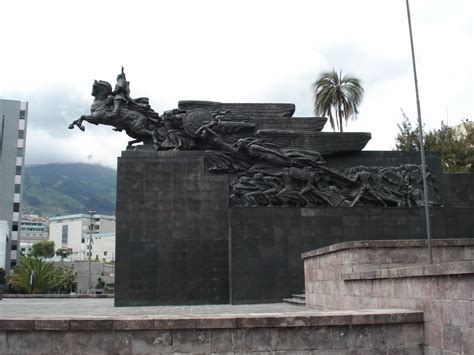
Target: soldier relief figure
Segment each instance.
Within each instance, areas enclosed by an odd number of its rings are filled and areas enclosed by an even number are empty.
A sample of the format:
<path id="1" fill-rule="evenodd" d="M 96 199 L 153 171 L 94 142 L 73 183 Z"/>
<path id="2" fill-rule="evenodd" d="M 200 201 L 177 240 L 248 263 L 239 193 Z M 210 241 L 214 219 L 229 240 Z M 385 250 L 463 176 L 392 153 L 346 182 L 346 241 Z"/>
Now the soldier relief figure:
<path id="1" fill-rule="evenodd" d="M 306 149 L 307 144 L 325 136 L 319 133 L 327 119 L 317 118 L 323 124 L 309 132 L 305 119 L 292 118 L 295 108 L 293 104 L 251 104 L 242 103 L 232 104 L 203 101 L 180 101 L 177 109 L 165 111 L 161 116 L 151 108 L 147 97 L 132 98 L 123 66 L 113 90 L 110 83 L 100 80 L 94 80 L 91 94 L 94 98 L 90 114 L 83 115 L 69 125 L 70 129 L 77 127 L 84 132 L 83 121 L 96 125 L 101 124 L 113 126 L 115 131 L 123 131 L 133 139 L 128 142 L 127 150 L 204 150 L 207 168 L 212 173 L 222 173 L 231 175 L 229 203 L 234 207 L 306 207 L 317 206 L 340 207 L 369 206 L 394 207 L 415 207 L 423 205 L 423 188 L 420 166 L 407 164 L 396 167 L 374 167 L 328 168 L 324 159 L 332 153 L 341 151 L 341 144 L 334 140 L 321 145 L 326 156 L 313 149 Z M 360 151 L 371 137 L 369 133 L 337 133 L 333 139 L 341 138 L 346 151 Z M 430 204 L 441 205 L 435 177 L 429 173 Z"/>

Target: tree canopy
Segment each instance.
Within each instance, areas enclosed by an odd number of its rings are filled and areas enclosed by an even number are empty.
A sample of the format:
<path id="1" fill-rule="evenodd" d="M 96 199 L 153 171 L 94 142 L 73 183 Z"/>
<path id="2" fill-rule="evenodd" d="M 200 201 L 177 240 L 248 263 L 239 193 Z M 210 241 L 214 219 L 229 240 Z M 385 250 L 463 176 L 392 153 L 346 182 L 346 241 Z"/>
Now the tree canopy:
<path id="1" fill-rule="evenodd" d="M 357 119 L 358 108 L 362 100 L 364 92 L 360 79 L 354 77 L 349 75 L 343 75 L 341 70 L 338 74 L 334 68 L 330 71 L 326 71 L 321 73 L 313 85 L 315 98 L 314 105 L 314 111 L 317 116 L 328 116 L 333 130 L 337 127 L 343 133 L 343 121 L 347 122 L 350 118 Z"/>
<path id="2" fill-rule="evenodd" d="M 22 293 L 35 294 L 42 294 L 69 291 L 72 289 L 75 277 L 72 268 L 66 265 L 56 265 L 50 262 L 47 262 L 40 258 L 36 257 L 22 257 L 9 278 L 9 282 L 13 289 Z"/>
<path id="3" fill-rule="evenodd" d="M 425 133 L 424 138 L 424 142 L 425 150 L 432 151 L 438 151 L 441 155 L 441 161 L 444 171 L 449 172 L 474 172 L 474 122 L 467 120 L 463 120 L 462 124 L 455 127 L 450 127 L 441 121 L 441 127 Z M 403 151 L 418 151 L 420 147 L 418 135 L 418 127 L 413 128 L 407 115 L 402 110 L 403 118 L 402 122 L 398 124 L 399 132 L 395 139 L 395 149 Z"/>
<path id="4" fill-rule="evenodd" d="M 55 250 L 55 245 L 54 241 L 44 240 L 43 240 L 36 242 L 32 247 L 31 256 L 36 257 L 50 258 L 54 256 Z"/>
<path id="5" fill-rule="evenodd" d="M 36 257 L 22 257 L 19 263 L 15 268 L 13 274 L 9 277 L 9 281 L 13 288 L 23 293 L 36 294 L 41 294 L 49 292 L 52 288 L 52 281 L 54 270 L 53 264 Z"/>
<path id="6" fill-rule="evenodd" d="M 69 292 L 72 290 L 75 279 L 75 276 L 72 267 L 65 265 L 55 265 L 54 270 L 52 277 L 52 285 L 51 290 L 57 292 L 62 292 L 66 291 Z"/>

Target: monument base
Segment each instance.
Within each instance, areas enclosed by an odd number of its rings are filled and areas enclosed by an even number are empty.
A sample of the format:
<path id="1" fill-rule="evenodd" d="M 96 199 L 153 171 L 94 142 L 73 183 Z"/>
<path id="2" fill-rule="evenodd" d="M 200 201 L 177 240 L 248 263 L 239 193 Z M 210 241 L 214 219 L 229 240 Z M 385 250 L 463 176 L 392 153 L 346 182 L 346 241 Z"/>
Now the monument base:
<path id="1" fill-rule="evenodd" d="M 343 241 L 390 239 L 421 239 L 425 234 L 424 207 L 314 207 L 308 208 L 286 207 L 229 207 L 229 191 L 230 175 L 209 173 L 205 165 L 203 151 L 127 151 L 118 159 L 116 277 L 115 306 L 153 305 L 234 304 L 278 302 L 294 293 L 301 293 L 304 289 L 304 279 L 302 253 Z M 474 229 L 474 206 L 465 204 L 460 207 L 452 206 L 431 208 L 433 238 L 470 238 Z M 361 152 L 356 154 L 335 156 L 328 160 L 328 165 L 335 166 L 363 165 L 368 166 L 397 166 L 408 163 L 419 164 L 419 154 L 395 152 Z M 440 192 L 447 201 L 466 201 L 458 194 L 471 195 L 474 185 L 467 182 L 473 174 L 461 175 L 464 189 Z M 440 186 L 455 186 L 457 177 L 450 173 L 449 184 L 443 182 L 438 156 L 428 153 L 427 160 L 432 172 L 440 179 Z"/>
<path id="2" fill-rule="evenodd" d="M 229 279 L 228 256 L 229 250 L 228 227 L 228 176 L 205 174 L 202 152 L 152 152 L 124 152 L 118 163 L 117 204 L 117 220 L 115 306 L 187 304 L 220 304 L 229 302 Z"/>

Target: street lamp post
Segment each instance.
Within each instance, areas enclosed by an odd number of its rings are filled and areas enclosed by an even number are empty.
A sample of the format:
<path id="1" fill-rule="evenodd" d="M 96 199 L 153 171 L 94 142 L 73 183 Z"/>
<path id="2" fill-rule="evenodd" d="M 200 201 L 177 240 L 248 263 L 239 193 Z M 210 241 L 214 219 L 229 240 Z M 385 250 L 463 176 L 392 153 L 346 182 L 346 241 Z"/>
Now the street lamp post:
<path id="1" fill-rule="evenodd" d="M 427 232 L 428 247 L 429 261 L 431 265 L 433 262 L 432 248 L 431 237 L 431 230 L 430 221 L 429 206 L 428 189 L 426 169 L 425 152 L 424 148 L 423 129 L 421 117 L 420 100 L 419 101 L 418 83 L 415 60 L 414 48 L 412 31 L 410 11 L 409 4 L 409 0 L 406 0 L 406 4 L 410 39 L 412 60 L 416 97 L 417 110 L 418 122 L 419 134 L 420 150 L 422 166 L 422 171 L 425 206 L 426 232 Z"/>
<path id="2" fill-rule="evenodd" d="M 93 215 L 97 212 L 93 210 L 89 210 L 90 219 L 89 232 L 88 254 L 88 291 L 90 292 L 92 289 L 92 285 L 91 266 L 92 246 L 92 240 L 93 220 Z"/>

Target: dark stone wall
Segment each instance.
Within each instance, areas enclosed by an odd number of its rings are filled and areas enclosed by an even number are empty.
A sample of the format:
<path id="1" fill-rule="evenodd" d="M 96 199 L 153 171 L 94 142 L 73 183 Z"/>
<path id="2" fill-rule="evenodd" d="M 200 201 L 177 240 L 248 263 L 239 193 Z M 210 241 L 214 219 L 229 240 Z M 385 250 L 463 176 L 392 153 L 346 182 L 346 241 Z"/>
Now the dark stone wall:
<path id="1" fill-rule="evenodd" d="M 442 200 L 449 206 L 469 207 L 474 207 L 474 173 L 447 173 L 442 176 L 440 187 Z"/>
<path id="2" fill-rule="evenodd" d="M 248 303 L 278 302 L 292 294 L 303 292 L 304 277 L 301 253 L 343 241 L 381 239 L 416 239 L 425 238 L 424 208 L 253 208 L 229 207 L 229 175 L 210 175 L 204 165 L 204 152 L 123 152 L 118 164 L 116 271 L 116 293 L 115 302 L 116 306 L 187 304 Z M 445 207 L 431 208 L 432 238 L 473 238 L 474 214 L 472 175 L 450 174 L 440 178 L 441 195 L 448 201 Z M 338 155 L 328 158 L 328 166 L 396 166 L 409 163 L 419 164 L 417 153 L 390 152 L 362 152 L 357 154 Z M 439 155 L 427 154 L 427 160 L 433 173 L 439 177 L 441 172 Z"/>
<path id="3" fill-rule="evenodd" d="M 262 302 L 277 302 L 293 293 L 301 293 L 304 289 L 304 279 L 302 253 L 343 241 L 390 239 L 422 239 L 426 237 L 425 216 L 425 208 L 357 208 L 232 208 L 230 212 L 232 249 L 232 302 L 236 304 Z M 431 208 L 432 238 L 473 238 L 474 222 L 474 208 Z"/>
<path id="4" fill-rule="evenodd" d="M 115 299 L 115 306 L 183 304 L 208 304 L 228 303 L 228 226 L 227 222 L 228 190 L 228 177 L 224 175 L 204 175 L 202 152 L 124 152 L 118 163 L 116 268 Z"/>

